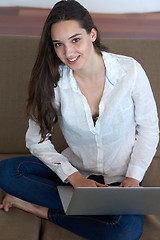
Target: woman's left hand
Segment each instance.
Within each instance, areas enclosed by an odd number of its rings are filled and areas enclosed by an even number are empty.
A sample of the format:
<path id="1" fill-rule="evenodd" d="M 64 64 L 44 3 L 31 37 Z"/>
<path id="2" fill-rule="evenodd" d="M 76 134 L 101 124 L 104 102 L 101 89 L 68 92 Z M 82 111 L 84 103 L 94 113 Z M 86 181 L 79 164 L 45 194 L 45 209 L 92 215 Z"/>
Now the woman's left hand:
<path id="1" fill-rule="evenodd" d="M 120 185 L 120 187 L 139 187 L 139 181 L 133 178 L 127 177 Z"/>

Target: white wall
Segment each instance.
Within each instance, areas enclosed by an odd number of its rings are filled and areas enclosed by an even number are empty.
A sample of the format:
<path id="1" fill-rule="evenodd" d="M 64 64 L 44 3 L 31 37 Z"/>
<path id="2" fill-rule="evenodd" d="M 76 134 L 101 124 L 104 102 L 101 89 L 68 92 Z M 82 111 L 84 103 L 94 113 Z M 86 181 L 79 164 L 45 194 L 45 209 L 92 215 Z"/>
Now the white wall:
<path id="1" fill-rule="evenodd" d="M 85 6 L 90 12 L 105 13 L 134 13 L 139 12 L 137 13 L 144 12 L 156 12 L 160 11 L 160 0 L 132 0 L 134 1 L 126 0 L 78 0 L 81 4 Z M 33 7 L 48 8 L 52 8 L 53 5 L 57 2 L 59 1 L 55 0 L 0 0 L 0 6 L 20 6 Z"/>

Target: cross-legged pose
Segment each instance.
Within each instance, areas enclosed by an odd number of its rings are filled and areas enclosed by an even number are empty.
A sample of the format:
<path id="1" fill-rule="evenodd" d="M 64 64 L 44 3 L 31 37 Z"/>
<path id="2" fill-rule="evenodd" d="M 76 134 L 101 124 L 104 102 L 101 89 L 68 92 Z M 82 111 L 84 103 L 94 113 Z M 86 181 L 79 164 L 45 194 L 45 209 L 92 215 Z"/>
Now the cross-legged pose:
<path id="1" fill-rule="evenodd" d="M 37 58 L 33 68 L 29 85 L 29 94 L 27 106 L 27 113 L 29 121 L 29 125 L 26 135 L 26 145 L 32 155 L 30 156 L 4 160 L 0 162 L 0 187 L 7 193 L 0 207 L 7 212 L 13 206 L 47 219 L 87 239 L 94 240 L 138 240 L 143 233 L 143 215 L 113 216 L 65 216 L 57 190 L 57 185 L 71 185 L 75 188 L 80 187 L 101 187 L 111 185 L 118 185 L 122 187 L 138 187 L 156 151 L 158 140 L 158 120 L 156 106 L 148 79 L 140 64 L 134 58 L 109 53 L 101 43 L 98 30 L 94 24 L 90 15 L 86 9 L 76 1 L 70 0 L 57 2 L 54 6 L 46 20 L 42 33 Z M 58 121 L 68 146 L 61 154 L 56 151 L 50 137 L 54 134 L 54 124 Z"/>

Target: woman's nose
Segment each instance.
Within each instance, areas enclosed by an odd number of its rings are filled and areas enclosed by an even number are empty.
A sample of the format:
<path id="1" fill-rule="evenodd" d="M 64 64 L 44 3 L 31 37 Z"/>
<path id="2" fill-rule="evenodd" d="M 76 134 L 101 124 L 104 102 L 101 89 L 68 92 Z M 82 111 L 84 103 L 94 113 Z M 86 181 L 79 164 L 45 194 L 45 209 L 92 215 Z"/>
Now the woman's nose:
<path id="1" fill-rule="evenodd" d="M 73 51 L 73 47 L 70 46 L 66 46 L 65 49 L 65 54 L 67 58 L 68 56 L 68 58 L 72 56 Z"/>

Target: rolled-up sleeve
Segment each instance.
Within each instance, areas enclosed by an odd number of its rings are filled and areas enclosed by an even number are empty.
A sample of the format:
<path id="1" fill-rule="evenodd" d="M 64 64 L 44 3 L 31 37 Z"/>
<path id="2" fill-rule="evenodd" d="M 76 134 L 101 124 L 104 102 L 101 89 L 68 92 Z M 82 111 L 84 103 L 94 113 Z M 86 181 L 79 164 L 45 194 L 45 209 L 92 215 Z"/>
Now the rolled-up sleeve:
<path id="1" fill-rule="evenodd" d="M 40 129 L 38 125 L 34 121 L 30 119 L 29 122 L 29 127 L 26 134 L 26 147 L 30 150 L 31 154 L 35 156 L 39 159 L 46 165 L 54 172 L 56 173 L 63 182 L 65 182 L 68 177 L 72 174 L 77 171 L 77 169 L 71 165 L 71 164 L 67 158 L 55 150 L 54 146 L 49 139 L 49 138 L 44 141 L 45 142 L 39 143 L 41 138 L 40 134 L 39 133 Z"/>
<path id="2" fill-rule="evenodd" d="M 158 146 L 159 134 L 158 117 L 156 105 L 151 88 L 149 81 L 145 73 L 140 64 L 135 61 L 135 80 L 132 95 L 133 100 L 135 108 L 136 133 L 135 142 L 131 156 L 131 158 L 126 175 L 126 177 L 131 177 L 141 181 L 156 152 L 157 144 Z"/>

